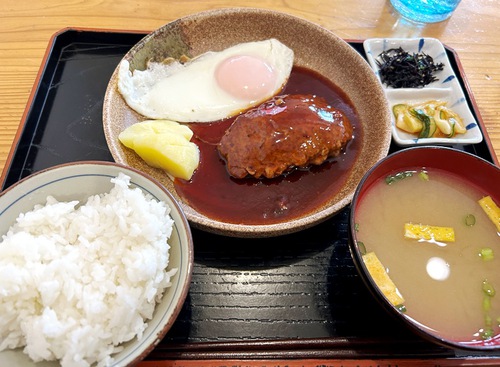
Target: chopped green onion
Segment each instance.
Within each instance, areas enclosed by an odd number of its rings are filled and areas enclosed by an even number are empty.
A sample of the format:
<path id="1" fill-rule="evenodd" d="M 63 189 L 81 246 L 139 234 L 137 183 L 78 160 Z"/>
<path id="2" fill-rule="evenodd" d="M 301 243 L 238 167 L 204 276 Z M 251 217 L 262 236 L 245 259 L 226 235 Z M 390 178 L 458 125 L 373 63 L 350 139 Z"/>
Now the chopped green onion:
<path id="1" fill-rule="evenodd" d="M 429 181 L 429 177 L 427 172 L 425 171 L 420 171 L 419 174 L 418 173 L 420 179 L 424 181 Z"/>
<path id="2" fill-rule="evenodd" d="M 484 340 L 492 338 L 495 334 L 493 328 L 493 320 L 489 313 L 491 310 L 491 306 L 492 298 L 496 293 L 494 288 L 487 280 L 483 280 L 482 285 L 482 289 L 484 294 L 483 299 L 482 306 L 484 313 L 484 323 L 485 327 L 479 331 L 481 336 Z M 496 320 L 496 321 L 500 327 L 500 316 Z"/>
<path id="3" fill-rule="evenodd" d="M 402 172 L 395 173 L 397 174 L 387 176 L 385 179 L 386 184 L 390 185 L 405 178 L 413 176 L 414 172 L 412 171 L 402 171 Z"/>
<path id="4" fill-rule="evenodd" d="M 465 223 L 467 226 L 471 226 L 475 225 L 476 221 L 476 219 L 474 215 L 472 214 L 468 214 L 465 218 Z"/>
<path id="5" fill-rule="evenodd" d="M 484 280 L 482 284 L 482 289 L 484 294 L 490 297 L 496 296 L 495 295 L 496 292 L 492 284 L 490 283 L 486 280 Z"/>
<path id="6" fill-rule="evenodd" d="M 485 325 L 489 327 L 493 326 L 492 325 L 492 319 L 489 315 L 485 315 Z"/>
<path id="7" fill-rule="evenodd" d="M 481 331 L 481 336 L 483 340 L 486 340 L 492 338 L 494 336 L 494 332 L 492 328 L 485 328 L 485 329 Z"/>
<path id="8" fill-rule="evenodd" d="M 411 171 L 403 171 L 405 172 L 400 172 L 396 174 L 396 177 L 399 179 L 403 179 L 407 177 L 411 177 L 413 176 L 413 172 Z"/>
<path id="9" fill-rule="evenodd" d="M 390 185 L 396 181 L 395 177 L 393 176 L 387 176 L 385 180 L 386 184 Z"/>
<path id="10" fill-rule="evenodd" d="M 366 248 L 363 242 L 359 241 L 357 241 L 358 248 L 361 254 L 364 255 L 366 254 Z"/>
<path id="11" fill-rule="evenodd" d="M 485 261 L 490 261 L 494 259 L 494 256 L 493 249 L 489 248 L 482 248 L 480 251 L 480 257 Z"/>
<path id="12" fill-rule="evenodd" d="M 400 304 L 400 305 L 395 306 L 398 311 L 405 313 L 407 310 L 405 305 L 404 304 Z"/>
<path id="13" fill-rule="evenodd" d="M 355 223 L 354 226 L 355 233 L 356 232 L 360 231 L 359 230 L 359 223 Z"/>
<path id="14" fill-rule="evenodd" d="M 491 307 L 491 297 L 489 296 L 484 296 L 483 298 L 483 302 L 482 307 L 483 305 L 483 310 L 486 312 L 490 311 Z"/>

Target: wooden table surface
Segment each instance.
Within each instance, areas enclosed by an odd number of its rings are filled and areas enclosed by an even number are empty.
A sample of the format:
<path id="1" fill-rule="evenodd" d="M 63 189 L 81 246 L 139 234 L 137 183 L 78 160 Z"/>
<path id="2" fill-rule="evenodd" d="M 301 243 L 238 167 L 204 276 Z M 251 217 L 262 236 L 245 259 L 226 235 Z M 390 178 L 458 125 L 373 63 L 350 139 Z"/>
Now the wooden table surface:
<path id="1" fill-rule="evenodd" d="M 500 35 L 500 3 L 496 0 L 463 0 L 452 17 L 445 22 L 427 25 L 414 24 L 398 17 L 387 0 L 256 0 L 250 1 L 224 0 L 1 0 L 0 5 L 0 172 L 4 167 L 33 86 L 48 43 L 53 34 L 66 27 L 101 28 L 105 29 L 150 31 L 182 16 L 209 9 L 240 6 L 265 8 L 281 11 L 304 18 L 321 25 L 345 39 L 363 39 L 375 37 L 409 37 L 424 36 L 437 38 L 457 52 L 496 155 L 500 160 Z M 366 365 L 355 362 L 295 361 L 286 363 L 271 362 L 276 366 L 320 365 L 337 366 Z M 450 365 L 449 362 L 414 361 L 411 365 Z M 365 361 L 367 365 L 390 365 L 390 361 Z M 249 363 L 229 362 L 225 365 L 254 365 Z M 198 365 L 193 363 L 184 364 L 177 361 L 168 365 Z M 161 366 L 150 362 L 143 366 Z"/>

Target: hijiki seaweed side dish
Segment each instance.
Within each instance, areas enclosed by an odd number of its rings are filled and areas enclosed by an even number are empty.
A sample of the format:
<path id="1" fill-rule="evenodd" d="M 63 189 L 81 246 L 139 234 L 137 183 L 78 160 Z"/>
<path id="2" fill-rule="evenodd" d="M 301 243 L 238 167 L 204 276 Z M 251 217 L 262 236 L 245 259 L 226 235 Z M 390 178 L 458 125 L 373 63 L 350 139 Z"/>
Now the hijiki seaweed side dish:
<path id="1" fill-rule="evenodd" d="M 423 87 L 438 79 L 434 75 L 434 73 L 443 69 L 443 63 L 439 63 L 435 64 L 431 56 L 424 53 L 415 53 L 411 54 L 400 47 L 398 48 L 392 48 L 382 52 L 379 56 L 380 60 L 375 60 L 380 70 L 380 76 L 382 83 L 394 88 L 414 88 Z"/>

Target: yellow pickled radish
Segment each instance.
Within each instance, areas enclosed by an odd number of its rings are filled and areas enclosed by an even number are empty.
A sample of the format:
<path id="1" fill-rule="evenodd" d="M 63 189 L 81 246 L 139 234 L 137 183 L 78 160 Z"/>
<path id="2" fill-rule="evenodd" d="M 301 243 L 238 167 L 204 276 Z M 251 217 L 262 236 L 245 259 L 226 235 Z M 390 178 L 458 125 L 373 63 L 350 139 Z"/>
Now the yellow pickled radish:
<path id="1" fill-rule="evenodd" d="M 193 134 L 190 128 L 176 122 L 165 120 L 153 120 L 134 124 L 119 134 L 119 138 L 120 142 L 137 153 L 148 165 L 165 170 L 171 176 L 187 180 L 191 179 L 194 172 L 199 165 L 200 153 L 197 145 L 190 141 Z"/>
<path id="2" fill-rule="evenodd" d="M 445 227 L 433 226 L 421 224 L 405 223 L 404 228 L 404 237 L 411 239 L 425 240 L 430 241 L 430 240 L 446 242 L 455 242 L 455 233 L 453 227 Z"/>

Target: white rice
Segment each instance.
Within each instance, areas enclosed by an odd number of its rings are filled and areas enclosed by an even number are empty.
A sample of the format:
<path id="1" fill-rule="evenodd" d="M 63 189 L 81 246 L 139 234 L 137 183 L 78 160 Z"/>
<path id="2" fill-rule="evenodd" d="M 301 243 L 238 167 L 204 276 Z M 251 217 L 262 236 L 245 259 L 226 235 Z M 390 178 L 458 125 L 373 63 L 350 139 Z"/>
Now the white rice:
<path id="1" fill-rule="evenodd" d="M 115 184 L 109 193 L 93 196 L 82 206 L 77 202 L 60 202 L 48 196 L 46 205 L 38 205 L 31 211 L 20 215 L 0 243 L 0 350 L 24 347 L 24 352 L 36 362 L 44 360 L 59 360 L 62 366 L 105 366 L 112 363 L 112 354 L 121 350 L 120 344 L 136 337 L 141 338 L 156 305 L 177 269 L 167 270 L 170 247 L 167 242 L 173 227 L 169 206 L 136 189 L 129 188 L 130 177 L 120 173 L 118 177 L 110 180 Z"/>

